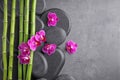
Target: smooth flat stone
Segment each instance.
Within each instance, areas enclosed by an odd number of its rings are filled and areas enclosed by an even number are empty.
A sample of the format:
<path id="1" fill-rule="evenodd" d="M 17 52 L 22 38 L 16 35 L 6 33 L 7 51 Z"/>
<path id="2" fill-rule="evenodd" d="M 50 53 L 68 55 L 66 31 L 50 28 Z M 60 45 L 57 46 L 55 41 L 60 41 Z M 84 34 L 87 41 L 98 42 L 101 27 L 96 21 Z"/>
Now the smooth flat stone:
<path id="1" fill-rule="evenodd" d="M 47 43 L 53 43 L 57 45 L 59 45 L 63 43 L 65 41 L 66 37 L 66 33 L 62 28 L 56 27 L 51 27 L 50 29 L 46 30 L 46 37 Z"/>
<path id="2" fill-rule="evenodd" d="M 53 55 L 49 56 L 46 54 L 44 54 L 45 58 L 47 59 L 48 65 L 48 70 L 47 74 L 46 74 L 42 77 L 45 78 L 48 80 L 54 80 L 58 75 L 63 67 L 63 66 L 65 62 L 65 55 L 62 51 L 61 49 L 56 49 L 56 51 Z"/>
<path id="3" fill-rule="evenodd" d="M 66 74 L 63 74 L 59 76 L 55 79 L 58 80 L 77 80 L 75 78 Z"/>
<path id="4" fill-rule="evenodd" d="M 42 53 L 36 51 L 34 54 L 33 65 L 33 69 L 32 73 L 33 77 L 38 79 L 39 78 L 45 74 L 47 73 L 48 68 L 48 64 L 46 59 L 43 55 Z"/>
<path id="5" fill-rule="evenodd" d="M 57 15 L 59 19 L 58 23 L 57 23 L 56 27 L 59 27 L 65 30 L 66 34 L 68 35 L 71 29 L 71 25 L 70 20 L 68 16 L 63 10 L 57 8 L 53 8 L 48 10 L 42 14 L 41 18 L 43 21 L 46 27 L 45 28 L 46 31 L 48 29 L 52 27 L 48 27 L 47 22 L 48 18 L 47 20 L 47 16 L 48 12 L 55 12 Z M 55 26 L 54 25 L 54 27 L 55 27 Z"/>

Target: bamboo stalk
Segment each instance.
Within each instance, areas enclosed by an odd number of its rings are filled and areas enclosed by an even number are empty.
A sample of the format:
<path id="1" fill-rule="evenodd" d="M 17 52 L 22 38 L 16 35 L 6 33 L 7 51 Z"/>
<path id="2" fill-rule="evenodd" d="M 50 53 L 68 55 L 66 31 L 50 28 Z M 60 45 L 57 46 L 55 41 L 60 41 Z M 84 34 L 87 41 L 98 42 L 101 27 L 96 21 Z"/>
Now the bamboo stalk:
<path id="1" fill-rule="evenodd" d="M 3 80 L 7 80 L 7 35 L 8 23 L 7 10 L 8 10 L 7 5 L 7 0 L 4 0 L 4 19 L 3 23 L 4 21 L 3 26 L 3 30 L 2 43 L 2 55 L 3 57 L 2 56 L 3 64 Z"/>
<path id="2" fill-rule="evenodd" d="M 19 43 L 20 45 L 23 41 L 23 15 L 24 9 L 23 11 L 24 5 L 24 0 L 20 0 L 20 9 L 19 22 Z M 22 64 L 20 64 L 19 60 L 18 62 L 18 80 L 22 80 Z M 19 53 L 20 55 L 20 52 Z"/>
<path id="3" fill-rule="evenodd" d="M 32 0 L 32 4 L 31 15 L 31 28 L 30 26 L 31 30 L 31 35 L 32 37 L 35 33 L 35 28 L 36 24 L 35 26 L 35 20 L 36 8 L 36 4 L 37 0 Z M 35 52 L 31 51 L 30 58 L 31 56 L 30 60 L 30 64 L 29 62 L 27 72 L 26 80 L 31 80 L 32 67 L 33 61 L 33 53 Z"/>
<path id="4" fill-rule="evenodd" d="M 9 60 L 8 73 L 8 80 L 12 80 L 12 74 L 13 68 L 13 64 L 14 50 L 14 40 L 15 26 L 15 22 L 16 10 L 15 12 L 16 6 L 16 0 L 12 0 L 12 7 L 11 20 L 10 33 L 10 44 L 9 49 L 10 53 L 9 56 Z"/>
<path id="5" fill-rule="evenodd" d="M 24 42 L 27 42 L 28 40 L 28 35 L 29 31 L 28 33 L 29 29 L 29 3 L 30 1 L 29 0 L 25 0 L 25 6 L 24 13 L 25 11 L 24 16 Z M 24 64 L 23 67 L 23 76 L 24 80 L 25 80 L 26 75 L 26 71 L 27 65 Z"/>

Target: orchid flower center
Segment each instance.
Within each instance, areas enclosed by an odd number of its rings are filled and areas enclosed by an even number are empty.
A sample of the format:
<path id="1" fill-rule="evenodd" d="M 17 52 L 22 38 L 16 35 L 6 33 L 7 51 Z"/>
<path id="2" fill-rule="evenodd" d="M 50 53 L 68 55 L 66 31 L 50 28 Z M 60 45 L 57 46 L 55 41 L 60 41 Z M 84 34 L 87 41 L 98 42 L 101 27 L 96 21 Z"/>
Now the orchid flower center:
<path id="1" fill-rule="evenodd" d="M 53 22 L 55 20 L 52 18 L 48 18 L 50 19 L 48 20 Z"/>

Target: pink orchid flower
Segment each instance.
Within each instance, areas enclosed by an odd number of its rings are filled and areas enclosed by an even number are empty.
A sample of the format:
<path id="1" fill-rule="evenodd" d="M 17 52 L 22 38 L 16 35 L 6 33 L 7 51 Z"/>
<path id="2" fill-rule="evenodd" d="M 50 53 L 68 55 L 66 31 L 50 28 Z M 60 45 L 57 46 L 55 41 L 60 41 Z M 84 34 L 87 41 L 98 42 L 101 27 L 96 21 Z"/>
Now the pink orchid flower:
<path id="1" fill-rule="evenodd" d="M 75 41 L 70 40 L 66 42 L 66 49 L 69 54 L 72 54 L 76 52 L 78 47 L 77 43 L 73 42 Z"/>
<path id="2" fill-rule="evenodd" d="M 42 49 L 42 51 L 50 56 L 51 55 L 54 53 L 55 53 L 56 49 L 56 44 L 46 44 Z"/>
<path id="3" fill-rule="evenodd" d="M 37 47 L 41 45 L 41 42 L 36 40 L 35 37 L 36 36 L 32 36 L 28 41 L 29 42 L 27 42 L 31 50 L 34 51 L 38 48 Z"/>
<path id="4" fill-rule="evenodd" d="M 29 55 L 30 53 L 30 49 L 27 43 L 24 42 L 22 43 L 18 46 L 18 50 L 19 49 L 21 54 L 25 55 Z"/>
<path id="5" fill-rule="evenodd" d="M 30 56 L 28 55 L 23 55 L 21 54 L 17 56 L 21 64 L 29 64 L 30 60 Z"/>
<path id="6" fill-rule="evenodd" d="M 57 22 L 58 22 L 58 18 L 56 14 L 57 13 L 51 12 L 49 12 L 47 16 L 48 20 L 48 22 L 47 22 L 49 27 L 52 26 L 56 26 Z"/>
<path id="7" fill-rule="evenodd" d="M 38 33 L 37 31 L 35 37 L 36 41 L 46 42 L 44 41 L 46 41 L 45 32 L 44 30 L 40 30 Z"/>

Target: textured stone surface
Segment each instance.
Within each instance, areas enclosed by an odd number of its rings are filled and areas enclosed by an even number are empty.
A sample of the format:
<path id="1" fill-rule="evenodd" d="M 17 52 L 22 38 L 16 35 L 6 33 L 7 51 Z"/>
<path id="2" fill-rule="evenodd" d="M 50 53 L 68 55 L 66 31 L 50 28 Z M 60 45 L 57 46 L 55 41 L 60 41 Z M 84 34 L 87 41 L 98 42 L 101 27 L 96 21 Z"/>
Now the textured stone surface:
<path id="1" fill-rule="evenodd" d="M 76 80 L 74 77 L 66 74 L 63 74 L 59 76 L 54 80 Z"/>
<path id="2" fill-rule="evenodd" d="M 120 0 L 55 0 L 49 1 L 51 0 L 46 0 L 47 5 L 47 9 L 54 8 L 56 7 L 64 10 L 70 16 L 72 24 L 72 28 L 70 33 L 67 39 L 72 39 L 77 42 L 79 47 L 77 53 L 71 56 L 67 55 L 66 58 L 66 62 L 63 69 L 61 73 L 68 74 L 75 77 L 76 79 L 77 80 L 120 80 Z M 65 44 L 61 45 L 64 46 L 64 45 Z"/>
<path id="3" fill-rule="evenodd" d="M 63 43 L 65 41 L 66 37 L 66 33 L 62 28 L 56 27 L 52 27 L 46 31 L 46 37 L 47 43 L 52 43 L 53 45 L 53 43 L 57 45 L 59 45 Z"/>
<path id="4" fill-rule="evenodd" d="M 49 56 L 46 54 L 44 54 L 45 57 L 48 63 L 48 70 L 47 74 L 46 74 L 42 77 L 45 78 L 48 80 L 54 80 L 55 78 L 56 77 L 57 77 L 63 67 L 63 66 L 65 62 L 65 56 L 62 50 L 60 49 L 56 49 L 56 52 L 50 56 Z"/>

